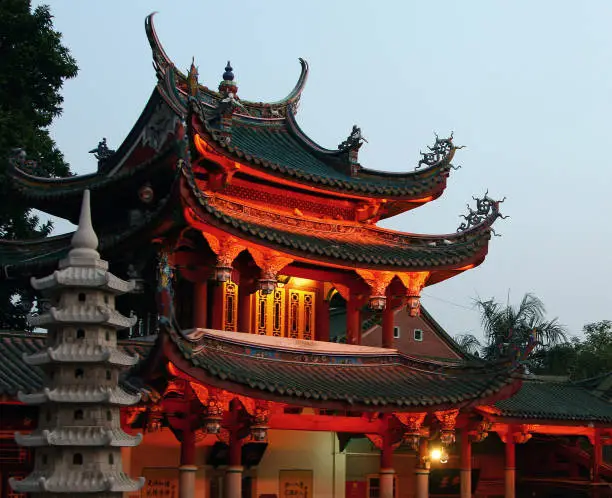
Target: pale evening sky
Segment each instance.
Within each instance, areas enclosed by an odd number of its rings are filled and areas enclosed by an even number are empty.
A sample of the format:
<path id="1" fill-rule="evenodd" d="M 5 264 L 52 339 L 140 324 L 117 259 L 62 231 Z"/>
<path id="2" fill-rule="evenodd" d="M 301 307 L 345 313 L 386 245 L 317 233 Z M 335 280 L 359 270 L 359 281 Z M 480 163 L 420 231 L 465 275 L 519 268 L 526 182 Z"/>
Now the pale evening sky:
<path id="1" fill-rule="evenodd" d="M 117 147 L 135 123 L 156 82 L 143 25 L 146 14 L 159 10 L 155 23 L 162 43 L 177 66 L 186 71 L 194 55 L 202 83 L 216 88 L 228 58 L 232 63 L 242 99 L 272 101 L 286 96 L 299 75 L 298 56 L 308 60 L 311 70 L 298 115 L 300 126 L 321 145 L 333 148 L 347 136 L 353 124 L 358 124 L 368 141 L 360 151 L 361 164 L 370 168 L 402 172 L 414 169 L 421 149 L 432 142 L 435 132 L 445 136 L 454 131 L 456 144 L 468 146 L 456 154 L 455 163 L 463 168 L 452 172 L 444 196 L 428 205 L 383 223 L 386 227 L 416 233 L 451 233 L 456 229 L 472 195 L 508 196 L 502 211 L 512 218 L 497 221 L 496 230 L 504 236 L 492 238 L 488 257 L 480 267 L 424 290 L 423 302 L 449 333 L 480 332 L 479 317 L 472 304 L 476 296 L 516 302 L 527 292 L 533 292 L 545 302 L 549 317 L 557 317 L 576 336 L 586 322 L 612 318 L 612 159 L 608 151 L 612 129 L 612 4 L 611 0 L 571 1 L 385 1 L 369 2 L 312 0 L 299 2 L 274 0 L 220 2 L 143 0 L 91 2 L 50 0 L 54 23 L 80 66 L 79 77 L 64 84 L 64 115 L 53 124 L 52 134 L 76 174 L 95 172 L 96 160 L 86 152 L 106 136 L 111 147 Z M 56 234 L 70 229 L 68 223 L 56 223 Z"/>

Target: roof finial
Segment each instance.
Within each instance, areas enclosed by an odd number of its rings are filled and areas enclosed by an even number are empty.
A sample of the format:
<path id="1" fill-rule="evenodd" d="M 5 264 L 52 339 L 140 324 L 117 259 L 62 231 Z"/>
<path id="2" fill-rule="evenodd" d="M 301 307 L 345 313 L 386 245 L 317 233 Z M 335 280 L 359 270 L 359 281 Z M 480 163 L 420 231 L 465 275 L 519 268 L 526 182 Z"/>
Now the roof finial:
<path id="1" fill-rule="evenodd" d="M 237 83 L 234 79 L 233 69 L 231 65 L 230 61 L 228 61 L 224 72 L 222 77 L 223 79 L 219 85 L 219 92 L 225 96 L 231 95 L 234 96 L 237 94 Z"/>
<path id="2" fill-rule="evenodd" d="M 195 65 L 195 59 L 196 58 L 192 57 L 192 62 L 190 68 L 188 72 L 187 82 L 189 93 L 191 97 L 196 97 L 198 90 L 198 71 Z"/>
<path id="3" fill-rule="evenodd" d="M 98 238 L 94 230 L 92 225 L 90 203 L 90 190 L 84 190 L 82 203 L 78 227 L 71 240 L 72 249 L 70 255 L 85 257 L 100 257 L 97 251 L 98 243 Z"/>
<path id="4" fill-rule="evenodd" d="M 225 68 L 225 71 L 222 76 L 224 81 L 233 81 L 234 78 L 233 69 L 229 60 L 228 60 L 227 64 Z"/>

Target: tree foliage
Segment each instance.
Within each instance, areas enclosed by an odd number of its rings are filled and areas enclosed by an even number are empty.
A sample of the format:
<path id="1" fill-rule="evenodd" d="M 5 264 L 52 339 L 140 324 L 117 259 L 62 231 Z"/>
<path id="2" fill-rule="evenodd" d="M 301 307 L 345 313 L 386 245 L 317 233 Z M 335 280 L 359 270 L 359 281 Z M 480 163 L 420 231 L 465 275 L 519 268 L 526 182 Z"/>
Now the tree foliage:
<path id="1" fill-rule="evenodd" d="M 60 115 L 63 100 L 60 90 L 65 80 L 76 76 L 78 69 L 75 61 L 66 47 L 62 45 L 61 34 L 53 29 L 52 16 L 48 6 L 40 6 L 32 10 L 30 2 L 23 0 L 3 0 L 0 4 L 0 238 L 11 239 L 30 239 L 48 235 L 53 227 L 50 222 L 42 224 L 23 200 L 16 196 L 7 177 L 7 170 L 11 167 L 9 159 L 17 147 L 26 150 L 28 160 L 34 161 L 35 169 L 30 173 L 46 177 L 61 177 L 70 175 L 69 167 L 50 136 L 48 128 L 56 117 Z M 13 306 L 15 297 L 30 291 L 9 280 L 2 280 L 0 287 L 0 298 L 4 304 L 0 318 L 0 328 L 23 328 L 25 315 L 23 308 Z"/>

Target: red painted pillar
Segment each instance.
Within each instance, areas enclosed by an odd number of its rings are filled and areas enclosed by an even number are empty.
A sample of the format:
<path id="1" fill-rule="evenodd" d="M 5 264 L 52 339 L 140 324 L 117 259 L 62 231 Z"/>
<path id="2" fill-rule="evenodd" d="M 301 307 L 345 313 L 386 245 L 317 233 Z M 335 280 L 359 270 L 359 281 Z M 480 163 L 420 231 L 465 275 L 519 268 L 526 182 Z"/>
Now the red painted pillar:
<path id="1" fill-rule="evenodd" d="M 602 462 L 602 453 L 601 434 L 600 430 L 596 429 L 595 431 L 593 443 L 592 468 L 591 474 L 593 483 L 600 483 L 600 469 Z M 594 489 L 595 492 L 595 486 Z"/>
<path id="2" fill-rule="evenodd" d="M 195 282 L 193 288 L 193 328 L 207 328 L 207 281 L 202 282 Z"/>
<path id="3" fill-rule="evenodd" d="M 243 468 L 241 464 L 242 462 L 242 443 L 238 436 L 237 430 L 233 429 L 230 431 L 229 450 L 229 464 L 225 476 L 225 498 L 241 498 L 242 494 L 242 476 Z"/>
<path id="4" fill-rule="evenodd" d="M 359 301 L 356 295 L 351 293 L 348 300 L 347 305 L 346 326 L 347 324 L 347 344 L 361 344 L 361 313 Z"/>
<path id="5" fill-rule="evenodd" d="M 183 430 L 180 448 L 179 486 L 179 498 L 195 498 L 195 487 L 197 466 L 195 464 L 195 435 L 194 431 L 190 429 Z M 191 400 L 189 391 L 185 393 L 186 401 Z M 187 413 L 187 419 L 184 423 L 189 424 L 189 413 Z"/>
<path id="6" fill-rule="evenodd" d="M 505 498 L 515 498 L 515 469 L 516 465 L 515 460 L 515 443 L 512 434 L 508 433 L 506 436 L 505 449 Z"/>
<path id="7" fill-rule="evenodd" d="M 461 456 L 460 467 L 461 489 L 461 498 L 471 498 L 472 494 L 471 483 L 472 485 L 472 452 L 471 443 L 467 429 L 463 429 L 461 432 Z"/>
<path id="8" fill-rule="evenodd" d="M 394 325 L 394 312 L 390 298 L 387 295 L 386 305 L 382 313 L 382 348 L 394 348 L 394 339 L 393 335 Z"/>
<path id="9" fill-rule="evenodd" d="M 317 290 L 315 308 L 315 329 L 314 340 L 329 342 L 330 338 L 329 319 L 329 301 L 325 299 L 324 290 L 324 286 L 321 284 Z"/>
<path id="10" fill-rule="evenodd" d="M 383 446 L 381 450 L 380 465 L 379 476 L 380 474 L 380 498 L 394 498 L 394 486 L 395 472 L 393 466 L 393 450 L 390 438 L 388 434 L 383 435 Z"/>
<path id="11" fill-rule="evenodd" d="M 216 330 L 223 330 L 224 319 L 223 315 L 224 303 L 224 285 L 221 283 L 216 283 L 213 289 L 213 301 L 211 321 L 211 327 Z"/>

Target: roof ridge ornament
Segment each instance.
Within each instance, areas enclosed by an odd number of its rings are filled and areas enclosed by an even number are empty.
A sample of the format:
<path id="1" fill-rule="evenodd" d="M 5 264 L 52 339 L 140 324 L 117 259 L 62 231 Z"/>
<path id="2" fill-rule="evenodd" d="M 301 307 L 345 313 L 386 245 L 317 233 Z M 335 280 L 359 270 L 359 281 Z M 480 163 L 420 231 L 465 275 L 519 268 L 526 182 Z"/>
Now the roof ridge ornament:
<path id="1" fill-rule="evenodd" d="M 197 67 L 195 65 L 195 57 L 192 56 L 192 60 L 191 65 L 188 71 L 187 81 L 187 85 L 189 92 L 190 98 L 195 98 L 198 93 L 198 75 L 199 75 Z"/>
<path id="2" fill-rule="evenodd" d="M 108 147 L 107 143 L 107 139 L 105 137 L 98 143 L 97 147 L 89 151 L 90 154 L 94 154 L 94 156 L 98 161 L 98 170 L 114 155 L 116 151 Z"/>
<path id="3" fill-rule="evenodd" d="M 468 215 L 458 215 L 466 220 L 457 228 L 457 232 L 463 232 L 481 224 L 486 223 L 492 224 L 498 217 L 504 219 L 509 218 L 509 216 L 503 216 L 499 210 L 499 205 L 505 201 L 506 197 L 500 200 L 495 200 L 489 197 L 488 196 L 488 188 L 483 197 L 481 198 L 472 197 L 476 202 L 476 210 L 472 209 L 467 203 Z M 501 236 L 501 234 L 497 234 L 492 228 L 491 231 L 495 236 Z"/>
<path id="4" fill-rule="evenodd" d="M 356 177 L 361 167 L 358 161 L 358 152 L 361 147 L 366 140 L 361 133 L 361 129 L 357 125 L 353 125 L 351 132 L 345 140 L 338 145 L 338 150 L 342 153 L 348 153 L 348 157 L 350 166 L 350 173 L 352 177 Z"/>
<path id="5" fill-rule="evenodd" d="M 435 139 L 433 146 L 427 146 L 429 152 L 424 152 L 420 151 L 420 155 L 423 156 L 414 170 L 420 169 L 424 165 L 428 167 L 434 166 L 444 161 L 447 161 L 449 166 L 455 169 L 459 169 L 461 166 L 455 167 L 449 162 L 452 160 L 455 151 L 466 147 L 464 146 L 456 146 L 453 142 L 454 132 L 451 132 L 450 136 L 447 138 L 440 139 L 436 132 L 434 133 Z"/>

